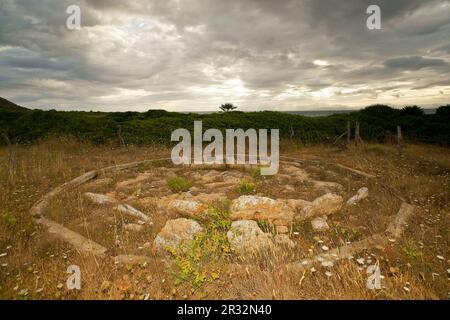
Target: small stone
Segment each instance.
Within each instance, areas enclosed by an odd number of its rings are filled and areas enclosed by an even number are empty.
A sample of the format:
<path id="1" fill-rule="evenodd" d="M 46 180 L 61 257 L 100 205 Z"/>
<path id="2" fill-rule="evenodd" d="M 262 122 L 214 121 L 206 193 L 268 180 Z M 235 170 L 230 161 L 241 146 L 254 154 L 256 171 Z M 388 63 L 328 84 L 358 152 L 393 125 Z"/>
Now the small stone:
<path id="1" fill-rule="evenodd" d="M 321 249 L 324 251 L 328 251 L 329 249 L 329 247 L 328 247 L 324 245 L 323 247 L 322 245 Z"/>
<path id="2" fill-rule="evenodd" d="M 446 259 L 442 256 L 440 255 L 439 255 L 437 255 L 437 258 L 442 261 Z"/>
<path id="3" fill-rule="evenodd" d="M 1 253 L 0 256 L 1 257 L 3 257 L 7 256 L 7 255 L 6 251 L 5 253 Z"/>
<path id="4" fill-rule="evenodd" d="M 320 217 L 317 217 L 319 218 L 316 218 L 311 221 L 311 225 L 314 231 L 320 232 L 328 230 L 330 228 L 327 222 L 324 218 Z"/>
<path id="5" fill-rule="evenodd" d="M 330 277 L 334 274 L 332 272 L 328 271 L 326 273 L 325 271 L 325 275 L 328 277 Z"/>
<path id="6" fill-rule="evenodd" d="M 60 282 L 57 286 L 57 289 L 62 289 L 63 288 L 63 284 L 61 283 Z"/>
<path id="7" fill-rule="evenodd" d="M 358 264 L 363 265 L 365 264 L 365 259 L 363 258 L 360 258 L 356 259 L 356 260 Z"/>
<path id="8" fill-rule="evenodd" d="M 320 264 L 324 267 L 333 267 L 334 265 L 332 261 L 324 261 Z"/>
<path id="9" fill-rule="evenodd" d="M 309 270 L 313 273 L 317 272 L 315 271 L 317 270 L 313 267 Z"/>
<path id="10" fill-rule="evenodd" d="M 410 292 L 410 288 L 409 288 L 405 286 L 404 288 L 403 286 L 403 290 L 407 292 Z"/>
<path id="11" fill-rule="evenodd" d="M 135 232 L 140 232 L 143 228 L 143 226 L 142 225 L 133 223 L 128 223 L 130 224 L 126 224 L 124 227 L 125 230 Z"/>
<path id="12" fill-rule="evenodd" d="M 28 289 L 21 289 L 23 290 L 19 291 L 18 295 L 23 296 L 27 296 L 28 294 Z"/>

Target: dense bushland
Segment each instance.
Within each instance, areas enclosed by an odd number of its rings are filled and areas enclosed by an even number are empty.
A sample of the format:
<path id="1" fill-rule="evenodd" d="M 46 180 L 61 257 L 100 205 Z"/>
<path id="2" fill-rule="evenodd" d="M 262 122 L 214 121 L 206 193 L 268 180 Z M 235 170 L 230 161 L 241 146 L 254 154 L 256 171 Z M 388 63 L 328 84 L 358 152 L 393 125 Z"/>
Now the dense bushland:
<path id="1" fill-rule="evenodd" d="M 450 105 L 440 107 L 435 114 L 427 115 L 417 106 L 395 109 L 380 104 L 347 114 L 340 114 L 318 117 L 309 117 L 272 111 L 252 112 L 232 112 L 205 114 L 167 112 L 163 110 L 150 110 L 144 113 L 134 112 L 107 113 L 101 112 L 68 112 L 56 111 L 0 109 L 0 130 L 8 135 L 13 142 L 28 143 L 47 136 L 60 135 L 72 136 L 96 143 L 118 143 L 118 130 L 121 128 L 121 135 L 127 144 L 169 144 L 171 132 L 179 127 L 193 130 L 193 121 L 203 120 L 203 129 L 216 128 L 223 130 L 230 128 L 253 128 L 280 129 L 280 137 L 293 139 L 303 143 L 329 143 L 346 130 L 347 120 L 360 122 L 362 139 L 369 141 L 383 142 L 391 139 L 396 133 L 396 126 L 401 125 L 404 137 L 411 140 L 447 145 L 450 143 Z"/>

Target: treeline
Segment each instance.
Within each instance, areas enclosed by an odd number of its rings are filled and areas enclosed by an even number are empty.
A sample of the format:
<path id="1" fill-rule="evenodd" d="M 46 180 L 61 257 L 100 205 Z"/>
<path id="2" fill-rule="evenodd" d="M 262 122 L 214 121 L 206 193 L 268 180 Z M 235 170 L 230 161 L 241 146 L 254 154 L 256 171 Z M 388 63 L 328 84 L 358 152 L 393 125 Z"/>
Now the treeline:
<path id="1" fill-rule="evenodd" d="M 251 128 L 280 129 L 280 137 L 294 139 L 303 143 L 329 143 L 346 130 L 347 121 L 351 121 L 352 126 L 356 121 L 360 121 L 360 133 L 362 138 L 367 141 L 385 142 L 395 136 L 397 124 L 401 126 L 405 138 L 411 140 L 446 145 L 450 145 L 450 105 L 440 107 L 435 114 L 425 114 L 423 109 L 415 106 L 396 109 L 382 105 L 374 105 L 356 112 L 319 117 L 308 117 L 272 111 L 254 112 L 228 112 L 208 114 L 182 113 L 169 112 L 161 110 L 150 110 L 144 113 L 132 112 L 105 113 L 101 112 L 73 112 L 30 110 L 26 111 L 8 110 L 0 110 L 0 131 L 7 134 L 10 140 L 23 144 L 52 135 L 71 136 L 96 143 L 119 143 L 118 133 L 120 128 L 121 136 L 127 144 L 152 144 L 156 143 L 169 144 L 172 131 L 178 128 L 193 129 L 194 120 L 203 120 L 203 130 L 210 128 L 224 129 Z"/>

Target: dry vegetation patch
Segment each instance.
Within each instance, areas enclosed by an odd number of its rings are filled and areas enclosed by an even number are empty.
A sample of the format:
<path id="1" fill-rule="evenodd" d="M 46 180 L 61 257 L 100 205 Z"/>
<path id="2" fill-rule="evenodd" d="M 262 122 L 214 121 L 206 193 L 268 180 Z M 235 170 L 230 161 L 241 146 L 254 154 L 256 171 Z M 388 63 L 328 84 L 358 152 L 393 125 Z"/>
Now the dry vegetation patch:
<path id="1" fill-rule="evenodd" d="M 67 140 L 50 139 L 31 146 L 18 148 L 18 166 L 12 176 L 8 173 L 6 161 L 2 161 L 0 201 L 0 297 L 11 299 L 73 298 L 130 299 L 212 298 L 277 299 L 343 298 L 362 299 L 384 298 L 393 299 L 447 298 L 449 270 L 449 193 L 450 153 L 448 149 L 419 145 L 408 146 L 402 156 L 397 155 L 391 146 L 369 145 L 363 149 L 339 150 L 321 146 L 284 148 L 283 154 L 309 161 L 282 163 L 280 173 L 272 178 L 258 175 L 258 168 L 238 167 L 175 167 L 164 161 L 106 174 L 78 188 L 64 191 L 51 201 L 45 215 L 68 228 L 106 247 L 109 255 L 102 257 L 85 255 L 66 243 L 53 238 L 31 219 L 28 211 L 34 202 L 55 187 L 90 170 L 140 160 L 166 157 L 170 151 L 160 148 L 144 148 L 114 149 Z M 271 251 L 248 256 L 239 256 L 229 245 L 227 235 L 232 223 L 229 215 L 231 203 L 243 195 L 281 200 L 305 200 L 293 210 L 297 212 L 322 195 L 331 193 L 336 194 L 345 199 L 342 208 L 325 219 L 330 229 L 318 232 L 314 230 L 309 219 L 279 224 L 275 221 L 255 218 L 261 230 L 269 234 L 275 244 Z M 383 232 L 397 212 L 402 202 L 399 195 L 418 207 L 418 212 L 409 223 L 403 238 L 394 240 L 383 247 L 369 249 L 334 265 L 311 266 L 302 270 L 286 270 L 283 266 Z M 206 230 L 192 239 L 170 249 L 169 257 L 156 254 L 152 249 L 154 239 L 169 220 L 182 217 L 197 220 Z M 119 210 L 116 205 L 97 204 L 86 197 L 85 192 L 106 195 L 152 218 L 150 224 Z M 376 291 L 366 289 L 366 266 L 379 262 L 383 279 L 383 289 Z M 82 291 L 65 290 L 66 270 L 73 263 L 82 268 Z M 367 187 L 370 195 L 353 206 L 344 204 L 363 187 Z M 335 166 L 339 164 L 373 174 L 376 179 L 359 176 Z M 114 261 L 113 256 L 145 256 L 144 260 Z M 7 150 L 1 149 L 0 157 L 6 160 Z M 294 244 L 281 241 L 281 234 Z M 194 200 L 200 207 L 191 207 Z"/>

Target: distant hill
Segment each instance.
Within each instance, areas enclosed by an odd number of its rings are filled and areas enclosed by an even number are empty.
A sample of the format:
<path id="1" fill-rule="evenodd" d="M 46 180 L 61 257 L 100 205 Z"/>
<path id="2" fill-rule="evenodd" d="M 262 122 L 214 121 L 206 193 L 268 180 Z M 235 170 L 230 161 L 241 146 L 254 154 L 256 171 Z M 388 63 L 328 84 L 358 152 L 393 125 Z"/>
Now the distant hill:
<path id="1" fill-rule="evenodd" d="M 20 106 L 8 100 L 1 97 L 0 98 L 0 110 L 3 111 L 25 111 L 30 109 L 28 109 Z"/>

